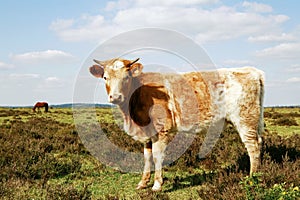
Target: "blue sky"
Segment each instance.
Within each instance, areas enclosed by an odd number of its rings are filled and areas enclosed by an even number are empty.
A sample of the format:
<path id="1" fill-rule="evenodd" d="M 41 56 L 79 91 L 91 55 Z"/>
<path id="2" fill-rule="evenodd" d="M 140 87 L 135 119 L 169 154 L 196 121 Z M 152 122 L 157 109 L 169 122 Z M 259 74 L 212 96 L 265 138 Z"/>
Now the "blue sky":
<path id="1" fill-rule="evenodd" d="M 127 0 L 105 1 L 95 0 L 85 1 L 81 0 L 77 1 L 65 0 L 39 1 L 35 0 L 21 1 L 1 1 L 0 14 L 1 35 L 0 40 L 0 105 L 31 105 L 38 101 L 47 101 L 51 104 L 68 103 L 73 101 L 73 94 L 74 86 L 79 70 L 89 66 L 83 66 L 92 51 L 101 43 L 121 33 L 139 28 L 155 27 L 177 31 L 189 37 L 202 46 L 218 68 L 229 67 L 254 66 L 264 71 L 266 75 L 266 105 L 300 105 L 300 18 L 298 10 L 300 3 L 294 0 L 260 1 L 183 0 Z M 94 101 L 105 103 L 106 99 L 104 91 L 102 95 Z M 92 81 L 94 77 L 89 77 Z"/>

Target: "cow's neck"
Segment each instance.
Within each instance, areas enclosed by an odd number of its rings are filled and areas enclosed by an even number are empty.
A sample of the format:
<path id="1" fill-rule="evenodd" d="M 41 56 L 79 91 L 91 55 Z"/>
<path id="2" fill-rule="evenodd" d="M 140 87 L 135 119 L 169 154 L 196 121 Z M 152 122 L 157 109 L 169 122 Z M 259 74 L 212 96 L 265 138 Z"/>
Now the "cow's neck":
<path id="1" fill-rule="evenodd" d="M 126 97 L 124 102 L 120 105 L 119 106 L 120 109 L 124 116 L 124 121 L 126 118 L 126 120 L 130 119 L 130 106 L 133 106 L 131 105 L 130 104 L 130 100 L 133 95 L 137 95 L 135 94 L 136 90 L 137 89 L 142 86 L 142 84 L 139 78 L 134 78 L 132 79 L 132 83 L 130 89 L 130 90 L 127 97 Z"/>
<path id="2" fill-rule="evenodd" d="M 150 132 L 143 128 L 144 127 L 150 123 L 150 119 L 148 113 L 143 110 L 142 110 L 144 102 L 140 98 L 141 93 L 141 89 L 143 85 L 140 80 L 141 79 L 135 78 L 132 83 L 130 92 L 129 93 L 126 99 L 123 104 L 119 105 L 120 110 L 123 114 L 124 124 L 124 128 L 125 132 L 134 138 L 132 139 L 138 140 L 142 142 L 147 142 L 149 139 L 149 135 L 148 137 L 147 133 L 148 131 L 150 135 L 154 133 Z"/>

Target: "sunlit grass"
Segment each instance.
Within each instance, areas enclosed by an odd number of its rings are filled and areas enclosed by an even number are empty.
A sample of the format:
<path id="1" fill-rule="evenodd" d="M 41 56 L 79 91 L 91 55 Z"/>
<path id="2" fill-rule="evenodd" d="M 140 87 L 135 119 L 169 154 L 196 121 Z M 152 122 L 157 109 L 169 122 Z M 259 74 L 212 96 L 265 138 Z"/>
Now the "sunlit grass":
<path id="1" fill-rule="evenodd" d="M 291 136 L 295 134 L 300 134 L 300 108 L 266 108 L 265 111 L 266 113 L 270 114 L 271 117 L 265 117 L 266 129 L 271 133 L 278 134 L 284 136 Z M 294 119 L 297 123 L 299 125 L 291 125 L 293 126 L 287 125 L 280 125 L 276 124 L 276 120 L 278 120 L 278 118 L 284 118 L 284 117 L 288 119 Z"/>

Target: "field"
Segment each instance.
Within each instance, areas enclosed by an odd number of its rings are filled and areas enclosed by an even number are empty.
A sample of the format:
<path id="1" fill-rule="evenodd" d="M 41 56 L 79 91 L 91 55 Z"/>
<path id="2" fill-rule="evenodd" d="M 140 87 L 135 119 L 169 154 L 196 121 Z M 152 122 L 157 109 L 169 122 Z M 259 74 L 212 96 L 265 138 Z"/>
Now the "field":
<path id="1" fill-rule="evenodd" d="M 104 165 L 94 158 L 88 150 L 83 145 L 73 121 L 73 113 L 71 108 L 53 108 L 47 113 L 33 113 L 30 108 L 0 108 L 0 199 L 109 199 L 113 200 L 122 199 L 255 199 L 300 199 L 300 108 L 265 108 L 265 122 L 266 126 L 264 136 L 263 155 L 261 172 L 249 178 L 249 160 L 245 149 L 237 133 L 230 125 L 226 127 L 212 152 L 205 159 L 197 160 L 197 154 L 204 135 L 200 134 L 187 151 L 174 163 L 164 168 L 164 183 L 162 192 L 151 192 L 152 181 L 147 189 L 136 191 L 135 188 L 141 176 L 139 173 L 124 173 Z M 114 144 L 130 151 L 141 152 L 143 147 L 121 131 L 114 120 L 109 108 L 96 108 L 97 120 L 98 120 L 108 137 Z M 88 111 L 83 111 L 83 117 L 87 120 L 92 118 Z"/>

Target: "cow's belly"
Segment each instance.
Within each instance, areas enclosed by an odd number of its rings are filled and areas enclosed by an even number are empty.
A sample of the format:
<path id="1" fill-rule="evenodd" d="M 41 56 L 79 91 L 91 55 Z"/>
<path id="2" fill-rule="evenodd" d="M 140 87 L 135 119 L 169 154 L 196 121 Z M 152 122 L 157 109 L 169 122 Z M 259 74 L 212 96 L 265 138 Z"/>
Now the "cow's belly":
<path id="1" fill-rule="evenodd" d="M 148 125 L 143 127 L 136 124 L 133 120 L 129 119 L 124 121 L 124 128 L 125 132 L 135 140 L 140 142 L 145 143 L 151 140 L 151 138 L 156 136 L 157 134 L 157 132 L 153 126 L 152 122 Z"/>

